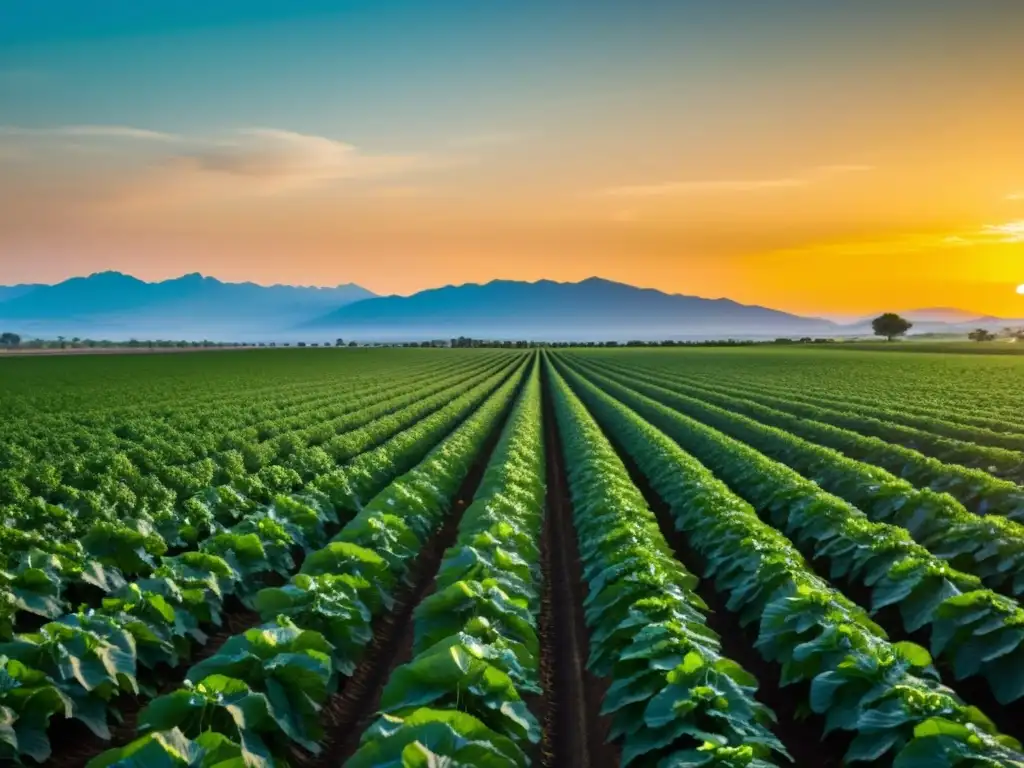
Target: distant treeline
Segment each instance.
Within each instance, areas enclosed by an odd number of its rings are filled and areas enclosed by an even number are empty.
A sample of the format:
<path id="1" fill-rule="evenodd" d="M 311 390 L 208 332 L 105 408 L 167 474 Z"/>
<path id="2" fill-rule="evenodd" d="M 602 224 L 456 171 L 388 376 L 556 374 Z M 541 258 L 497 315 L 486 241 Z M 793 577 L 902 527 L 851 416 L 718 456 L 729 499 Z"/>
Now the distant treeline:
<path id="1" fill-rule="evenodd" d="M 197 341 L 159 339 L 117 341 L 59 337 L 55 339 L 23 339 L 14 333 L 5 333 L 0 336 L 0 348 L 29 350 L 80 349 L 141 349 L 284 348 L 376 347 L 403 348 L 502 348 L 531 349 L 543 347 L 556 348 L 621 347 L 733 347 L 769 344 L 835 343 L 836 339 L 808 338 L 798 339 L 780 338 L 773 341 L 729 339 L 694 341 L 685 340 L 573 341 L 502 340 L 462 337 L 421 341 L 395 342 L 346 342 L 342 339 L 322 342 L 303 341 L 291 342 L 232 342 L 207 340 Z"/>

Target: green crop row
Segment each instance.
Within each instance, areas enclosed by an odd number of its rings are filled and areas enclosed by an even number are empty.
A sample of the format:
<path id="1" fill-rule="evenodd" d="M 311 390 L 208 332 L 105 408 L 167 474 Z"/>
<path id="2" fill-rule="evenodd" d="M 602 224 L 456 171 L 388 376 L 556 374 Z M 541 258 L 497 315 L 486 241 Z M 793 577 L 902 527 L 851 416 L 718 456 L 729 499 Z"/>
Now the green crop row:
<path id="1" fill-rule="evenodd" d="M 140 687 L 139 663 L 149 671 L 164 663 L 174 668 L 188 656 L 192 644 L 206 642 L 201 628 L 219 625 L 225 599 L 234 596 L 251 606 L 262 574 L 270 572 L 286 577 L 295 570 L 294 552 L 308 552 L 325 544 L 327 526 L 338 521 L 338 513 L 348 516 L 362 509 L 362 502 L 380 491 L 397 475 L 413 466 L 457 424 L 498 388 L 513 386 L 520 375 L 504 371 L 457 397 L 441 409 L 400 432 L 401 425 L 383 420 L 377 440 L 379 447 L 361 455 L 346 466 L 321 475 L 298 496 L 280 496 L 271 506 L 235 510 L 243 518 L 230 528 L 213 531 L 197 550 L 163 560 L 150 577 L 126 586 L 104 600 L 100 611 L 76 612 L 44 626 L 38 633 L 19 634 L 12 642 L 0 645 L 0 654 L 17 667 L 19 679 L 27 673 L 40 691 L 57 691 L 59 700 L 48 693 L 46 711 L 27 710 L 18 698 L 26 689 L 6 695 L 0 691 L 0 704 L 13 712 L 17 750 L 41 760 L 49 751 L 45 724 L 54 714 L 82 721 L 101 738 L 109 738 L 108 715 L 116 715 L 116 697 L 119 693 L 147 697 L 150 692 Z M 89 676 L 81 672 L 87 667 L 94 668 Z"/>
<path id="2" fill-rule="evenodd" d="M 935 433 L 940 419 L 932 419 L 932 428 L 928 430 L 904 425 L 865 413 L 857 413 L 801 402 L 788 396 L 774 398 L 774 406 L 797 415 L 840 426 L 914 449 L 943 461 L 986 470 L 1001 477 L 1016 480 L 1024 479 L 1024 453 L 1018 450 L 982 445 L 967 440 L 950 438 Z M 758 395 L 758 386 L 743 385 L 742 391 Z"/>
<path id="3" fill-rule="evenodd" d="M 60 509 L 41 508 L 39 521 L 27 516 L 9 524 L 0 536 L 6 558 L 5 567 L 0 573 L 0 638 L 9 636 L 20 611 L 55 619 L 69 608 L 64 596 L 68 589 L 88 585 L 103 595 L 122 588 L 127 578 L 148 576 L 156 566 L 156 559 L 173 547 L 180 549 L 214 536 L 282 494 L 300 493 L 313 479 L 330 473 L 338 464 L 368 450 L 452 401 L 466 385 L 473 385 L 480 377 L 464 382 L 460 377 L 454 384 L 447 382 L 437 391 L 433 385 L 353 414 L 353 430 L 341 436 L 333 456 L 323 453 L 300 474 L 293 469 L 279 468 L 277 472 L 250 478 L 243 469 L 219 479 L 222 484 L 208 488 L 187 501 L 180 509 L 159 516 L 113 521 L 93 520 L 78 535 L 80 540 L 65 544 L 47 526 L 58 521 Z M 479 382 L 478 386 L 495 385 L 509 370 L 505 368 Z"/>
<path id="4" fill-rule="evenodd" d="M 302 467 L 309 446 L 330 446 L 330 439 L 360 423 L 361 408 L 422 388 L 438 378 L 451 384 L 496 366 L 493 362 L 488 366 L 458 368 L 444 375 L 423 373 L 392 389 L 373 382 L 359 389 L 326 390 L 321 398 L 337 397 L 346 404 L 341 414 L 329 419 L 325 408 L 305 407 L 306 430 L 278 434 L 274 417 L 265 418 L 259 429 L 232 431 L 216 421 L 227 413 L 244 413 L 252 403 L 238 402 L 177 426 L 171 434 L 181 442 L 177 445 L 153 429 L 164 421 L 151 418 L 135 422 L 97 423 L 84 430 L 84 435 L 72 436 L 75 446 L 86 438 L 102 440 L 104 444 L 79 446 L 84 450 L 43 448 L 29 451 L 9 440 L 3 444 L 0 477 L 0 506 L 8 504 L 10 514 L 20 514 L 26 506 L 59 506 L 66 511 L 50 524 L 46 515 L 39 516 L 51 526 L 51 535 L 78 536 L 70 527 L 79 519 L 130 517 L 160 514 L 191 496 L 225 473 L 237 473 L 241 466 L 254 475 L 270 464 Z M 31 425 L 31 431 L 68 438 L 67 431 Z"/>
<path id="5" fill-rule="evenodd" d="M 809 397 L 823 403 L 834 400 L 842 411 L 851 398 L 862 398 L 869 405 L 879 405 L 899 413 L 904 405 L 925 409 L 931 417 L 958 421 L 964 415 L 1004 421 L 1013 433 L 1024 434 L 1024 397 L 1020 392 L 1021 358 L 1014 356 L 966 356 L 959 354 L 919 354 L 929 347 L 915 344 L 915 354 L 865 351 L 815 347 L 776 347 L 762 346 L 751 349 L 629 350 L 623 353 L 593 350 L 586 354 L 648 368 L 657 368 L 716 384 L 745 387 L 789 397 Z"/>
<path id="6" fill-rule="evenodd" d="M 182 688 L 153 700 L 139 715 L 139 740 L 109 751 L 90 762 L 90 768 L 171 763 L 184 748 L 201 754 L 215 739 L 218 759 L 242 760 L 247 767 L 264 768 L 283 765 L 296 747 L 317 755 L 323 734 L 320 713 L 329 696 L 337 691 L 341 677 L 354 671 L 372 637 L 373 618 L 391 609 L 417 555 L 440 528 L 463 481 L 488 438 L 508 411 L 523 375 L 520 369 L 415 467 L 372 498 L 326 547 L 308 556 L 297 576 L 285 587 L 263 589 L 255 599 L 266 624 L 230 638 L 217 653 L 189 669 Z"/>
<path id="7" fill-rule="evenodd" d="M 678 385 L 669 388 L 655 383 L 643 372 L 636 371 L 630 377 L 615 377 L 670 407 L 749 445 L 766 455 L 791 467 L 829 492 L 852 503 L 874 520 L 895 524 L 909 531 L 914 540 L 958 569 L 978 576 L 986 586 L 1016 597 L 1024 593 L 1024 525 L 1001 517 L 979 517 L 968 512 L 952 496 L 919 489 L 880 468 L 853 460 L 830 448 L 819 446 L 800 437 L 727 409 L 731 402 L 724 397 L 723 408 L 678 391 Z"/>
<path id="8" fill-rule="evenodd" d="M 773 713 L 755 698 L 757 680 L 737 663 L 723 655 L 717 635 L 706 625 L 706 606 L 693 590 L 697 580 L 675 559 L 640 491 L 631 482 L 626 469 L 584 406 L 557 373 L 552 371 L 552 394 L 562 441 L 584 580 L 589 588 L 584 607 L 591 645 L 589 668 L 595 675 L 613 680 L 604 698 L 602 713 L 614 717 L 609 739 L 622 739 L 621 766 L 772 766 L 777 757 L 788 758 L 785 748 L 772 733 Z"/>
<path id="9" fill-rule="evenodd" d="M 873 611 L 892 606 L 898 608 L 906 632 L 930 629 L 932 652 L 938 659 L 947 661 L 957 679 L 981 675 L 1001 704 L 1024 697 L 1024 612 L 1015 601 L 982 588 L 978 577 L 957 571 L 916 543 L 903 528 L 869 521 L 862 511 L 828 493 L 789 468 L 771 460 L 755 450 L 636 391 L 595 373 L 588 373 L 589 378 L 660 428 L 785 531 L 799 545 L 830 563 L 832 576 L 870 589 Z"/>
<path id="10" fill-rule="evenodd" d="M 781 666 L 781 684 L 804 689 L 808 708 L 823 719 L 823 734 L 839 730 L 853 735 L 845 761 L 876 763 L 889 756 L 895 768 L 942 768 L 946 766 L 1017 765 L 1024 761 L 1018 742 L 997 733 L 993 724 L 977 709 L 967 705 L 938 680 L 927 651 L 911 643 L 892 643 L 865 613 L 813 572 L 789 540 L 758 518 L 757 513 L 705 467 L 626 403 L 639 405 L 657 421 L 671 423 L 671 410 L 614 387 L 617 399 L 569 368 L 562 367 L 572 385 L 607 431 L 617 438 L 659 495 L 668 503 L 677 526 L 706 563 L 704 578 L 713 579 L 716 590 L 728 596 L 727 609 L 737 613 L 742 624 L 758 627 L 756 649 L 765 659 Z"/>
<path id="11" fill-rule="evenodd" d="M 945 463 L 916 451 L 822 421 L 794 415 L 766 403 L 774 403 L 778 401 L 761 393 L 736 392 L 713 384 L 695 384 L 689 380 L 655 377 L 658 383 L 675 391 L 684 391 L 732 411 L 741 413 L 809 440 L 835 449 L 854 459 L 878 466 L 921 487 L 951 494 L 969 510 L 978 514 L 996 514 L 1024 523 L 1024 488 L 1013 482 L 996 478 L 982 470 Z"/>
<path id="12" fill-rule="evenodd" d="M 1024 435 L 1007 428 L 1006 423 L 993 418 L 977 417 L 970 423 L 960 423 L 950 418 L 947 406 L 938 411 L 915 412 L 891 394 L 871 400 L 857 397 L 837 396 L 834 392 L 809 394 L 803 391 L 758 386 L 753 388 L 759 393 L 778 396 L 798 403 L 841 411 L 854 416 L 866 416 L 965 442 L 1017 451 L 1024 451 Z M 751 382 L 735 382 L 749 388 Z M 1001 424 L 1002 429 L 991 428 Z"/>
<path id="13" fill-rule="evenodd" d="M 938 423 L 943 434 L 972 442 L 1020 450 L 1024 444 L 1024 424 L 1006 420 L 1011 417 L 1021 418 L 1020 413 L 1009 412 L 1000 416 L 982 416 L 961 401 L 949 399 L 936 400 L 927 407 L 912 404 L 904 392 L 898 394 L 860 385 L 856 391 L 842 391 L 833 384 L 828 390 L 812 393 L 802 390 L 798 392 L 777 387 L 759 387 L 758 391 L 767 394 L 777 394 L 811 404 L 843 410 L 861 410 L 869 413 L 884 412 L 885 419 L 928 430 Z"/>
<path id="14" fill-rule="evenodd" d="M 965 379 L 960 375 L 968 369 L 973 373 L 977 366 L 924 376 L 916 375 L 910 365 L 890 366 L 878 361 L 868 368 L 869 375 L 851 378 L 823 366 L 791 376 L 759 381 L 758 392 L 785 397 L 814 405 L 844 410 L 865 409 L 869 414 L 876 408 L 885 409 L 887 419 L 911 426 L 924 426 L 936 418 L 959 430 L 979 427 L 984 431 L 1012 434 L 1018 440 L 1024 438 L 1024 420 L 1011 399 L 997 395 L 1001 387 L 993 387 L 985 391 L 951 393 L 940 390 L 946 380 L 963 384 Z M 659 365 L 660 370 L 724 386 L 747 386 L 752 379 L 741 374 L 741 367 L 713 372 L 684 369 L 676 365 Z M 971 440 L 971 435 L 964 431 L 965 439 Z M 775 373 L 785 370 L 781 365 Z"/>
<path id="15" fill-rule="evenodd" d="M 472 504 L 464 511 L 455 544 L 445 552 L 432 593 L 415 609 L 412 659 L 393 671 L 382 694 L 379 720 L 365 731 L 358 752 L 346 763 L 346 768 L 368 768 L 386 765 L 446 764 L 517 768 L 527 765 L 530 746 L 539 740 L 539 727 L 523 697 L 540 694 L 537 622 L 540 608 L 539 542 L 545 495 L 545 458 L 542 432 L 539 368 L 535 365 L 487 468 Z"/>

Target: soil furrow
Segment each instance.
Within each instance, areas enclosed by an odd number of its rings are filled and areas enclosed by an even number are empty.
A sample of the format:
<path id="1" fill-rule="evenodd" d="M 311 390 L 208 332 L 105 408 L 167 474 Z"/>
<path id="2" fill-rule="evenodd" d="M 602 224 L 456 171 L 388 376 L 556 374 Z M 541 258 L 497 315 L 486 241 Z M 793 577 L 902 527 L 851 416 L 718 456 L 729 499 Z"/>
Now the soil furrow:
<path id="1" fill-rule="evenodd" d="M 317 756 L 296 752 L 294 764 L 303 768 L 338 768 L 356 752 L 363 733 L 377 718 L 382 693 L 393 671 L 412 659 L 414 632 L 413 612 L 420 603 L 434 591 L 437 576 L 445 551 L 455 543 L 464 510 L 471 504 L 501 434 L 507 414 L 494 428 L 484 447 L 457 493 L 456 500 L 442 528 L 425 546 L 410 569 L 411 579 L 398 597 L 392 610 L 378 618 L 374 626 L 374 635 L 363 659 L 351 677 L 344 681 L 340 690 L 326 703 L 322 717 L 326 734 L 321 753 Z"/>
<path id="2" fill-rule="evenodd" d="M 553 687 L 546 687 L 545 765 L 549 768 L 572 766 L 596 768 L 613 768 L 619 764 L 618 746 L 605 744 L 610 727 L 609 719 L 600 715 L 600 708 L 609 683 L 592 675 L 586 668 L 589 651 L 589 634 L 584 619 L 583 604 L 587 587 L 582 583 L 581 568 L 562 449 L 549 388 L 547 365 L 542 370 L 543 404 L 547 467 L 547 506 L 544 530 L 544 597 L 550 604 L 550 621 L 544 647 L 544 667 L 551 670 Z"/>
<path id="3" fill-rule="evenodd" d="M 677 559 L 692 573 L 701 579 L 695 591 L 708 606 L 707 625 L 719 635 L 723 655 L 740 664 L 759 680 L 757 699 L 772 709 L 778 717 L 778 722 L 772 729 L 790 752 L 796 766 L 811 768 L 828 768 L 840 765 L 851 740 L 850 736 L 836 732 L 823 739 L 824 719 L 806 710 L 802 703 L 809 700 L 809 684 L 794 684 L 786 691 L 780 684 L 780 668 L 777 664 L 766 662 L 755 649 L 757 634 L 757 623 L 742 627 L 735 613 L 727 610 L 726 599 L 721 596 L 710 581 L 703 578 L 707 568 L 704 559 L 690 547 L 685 535 L 675 528 L 669 506 L 651 486 L 646 477 L 615 437 L 606 432 L 608 438 L 626 467 L 633 482 L 642 493 L 649 507 L 656 516 L 662 533 Z"/>

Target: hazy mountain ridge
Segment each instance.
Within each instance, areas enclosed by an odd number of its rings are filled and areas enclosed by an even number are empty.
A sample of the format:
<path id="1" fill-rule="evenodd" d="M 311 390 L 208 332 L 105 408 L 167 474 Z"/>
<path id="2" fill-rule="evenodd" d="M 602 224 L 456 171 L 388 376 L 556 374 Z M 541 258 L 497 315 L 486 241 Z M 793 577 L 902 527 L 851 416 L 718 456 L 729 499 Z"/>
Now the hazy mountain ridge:
<path id="1" fill-rule="evenodd" d="M 975 322 L 999 322 L 1004 319 L 994 316 L 962 309 L 949 307 L 938 307 L 909 310 L 897 313 L 914 322 L 920 322 L 957 324 Z"/>
<path id="2" fill-rule="evenodd" d="M 318 316 L 341 305 L 376 296 L 372 292 L 353 284 L 327 288 L 278 285 L 263 286 L 252 283 L 229 283 L 195 273 L 166 281 L 148 282 L 117 272 L 101 272 L 51 285 L 42 285 L 26 290 L 20 285 L 0 290 L 0 323 L 23 332 L 38 334 L 129 336 L 149 335 L 169 338 L 205 336 L 222 338 L 234 334 L 273 333 Z"/>
<path id="3" fill-rule="evenodd" d="M 148 282 L 117 272 L 102 272 L 49 285 L 0 286 L 0 330 L 52 338 L 58 335 L 116 339 L 165 338 L 236 340 L 333 340 L 336 336 L 359 340 L 417 340 L 466 336 L 500 338 L 601 340 L 811 337 L 871 335 L 871 317 L 847 322 L 802 316 L 761 306 L 659 291 L 594 277 L 578 282 L 496 280 L 481 284 L 448 285 L 405 296 L 378 296 L 359 286 L 314 287 L 225 282 L 195 273 L 166 281 Z M 1024 320 L 999 319 L 948 306 L 899 312 L 915 323 L 911 334 L 934 333 L 959 334 L 980 326 L 996 331 L 1006 326 L 1024 325 Z"/>
<path id="4" fill-rule="evenodd" d="M 1005 327 L 1016 327 L 1024 324 L 1024 319 L 1004 318 L 952 307 L 934 307 L 899 311 L 895 313 L 913 322 L 910 334 L 938 333 L 953 334 L 964 333 L 977 328 L 984 328 L 991 331 L 998 331 Z M 848 333 L 865 334 L 872 334 L 871 323 L 875 316 L 863 318 L 843 327 Z"/>
<path id="5" fill-rule="evenodd" d="M 832 334 L 840 327 L 827 320 L 803 317 L 764 307 L 741 304 L 729 299 L 709 299 L 637 287 L 595 277 L 576 283 L 561 283 L 548 280 L 529 282 L 498 280 L 483 284 L 450 285 L 407 296 L 378 297 L 351 304 L 303 325 L 302 329 L 328 329 L 351 336 L 372 335 L 384 338 L 466 335 L 502 338 L 575 338 L 579 339 L 684 338 Z"/>
<path id="6" fill-rule="evenodd" d="M 39 284 L 18 284 L 20 285 L 0 286 L 0 304 L 28 293 L 40 287 L 46 287 Z"/>

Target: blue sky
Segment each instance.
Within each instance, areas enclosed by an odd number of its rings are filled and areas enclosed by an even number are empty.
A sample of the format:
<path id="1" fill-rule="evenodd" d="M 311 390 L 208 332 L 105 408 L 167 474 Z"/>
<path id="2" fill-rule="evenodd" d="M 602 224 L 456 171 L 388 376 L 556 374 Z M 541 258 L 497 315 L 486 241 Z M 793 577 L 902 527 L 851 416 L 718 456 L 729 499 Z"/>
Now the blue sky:
<path id="1" fill-rule="evenodd" d="M 843 254 L 841 270 L 930 242 L 981 243 L 969 258 L 994 260 L 984 280 L 1006 281 L 1010 252 L 970 233 L 1011 231 L 1024 217 L 1024 106 L 1020 99 L 1024 4 L 1015 0 L 626 0 L 492 2 L 384 0 L 365 2 L 222 0 L 216 2 L 0 0 L 0 259 L 17 280 L 54 280 L 84 271 L 115 268 L 154 278 L 190 271 L 268 282 L 364 282 L 377 290 L 405 292 L 441 282 L 506 277 L 575 279 L 594 274 L 677 290 L 758 300 L 766 292 L 789 307 L 812 309 L 832 278 L 777 281 L 776 274 L 806 273 L 809 254 Z M 947 268 L 928 296 L 934 304 L 957 283 Z"/>

